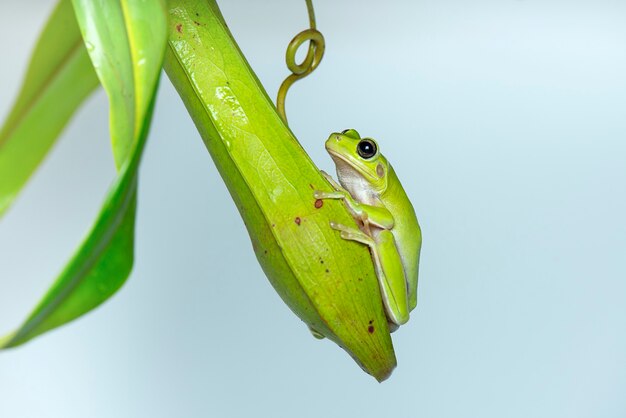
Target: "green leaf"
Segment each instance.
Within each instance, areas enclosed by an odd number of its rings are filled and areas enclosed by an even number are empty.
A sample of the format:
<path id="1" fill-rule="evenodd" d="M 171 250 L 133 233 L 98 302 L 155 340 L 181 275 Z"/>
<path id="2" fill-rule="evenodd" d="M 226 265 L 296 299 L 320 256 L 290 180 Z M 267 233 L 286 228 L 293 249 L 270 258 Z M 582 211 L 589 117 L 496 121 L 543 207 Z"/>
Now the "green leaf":
<path id="1" fill-rule="evenodd" d="M 170 0 L 169 42 L 164 64 L 167 74 L 181 96 L 232 196 L 248 230 L 256 256 L 273 286 L 290 308 L 307 324 L 345 349 L 364 370 L 380 380 L 387 378 L 395 366 L 396 361 L 378 284 L 369 252 L 365 246 L 344 240 L 328 225 L 331 220 L 356 227 L 355 221 L 340 201 L 325 201 L 320 206 L 312 195 L 314 190 L 332 190 L 281 118 L 232 38 L 215 2 L 211 0 Z"/>
<path id="2" fill-rule="evenodd" d="M 143 142 L 136 148 L 134 159 L 122 169 L 117 179 L 111 188 L 95 224 L 79 249 L 44 297 L 18 330 L 0 341 L 0 348 L 7 348 L 22 344 L 38 335 L 71 321 L 99 305 L 119 289 L 131 271 L 133 259 L 133 245 L 136 198 L 137 170 Z"/>
<path id="3" fill-rule="evenodd" d="M 140 0 L 102 1 L 74 0 L 74 5 L 80 28 L 96 72 L 109 97 L 110 105 L 110 124 L 113 149 L 118 175 L 90 232 L 64 270 L 39 304 L 20 328 L 0 341 L 0 347 L 11 347 L 21 344 L 46 331 L 66 323 L 97 307 L 122 286 L 132 269 L 137 180 L 137 173 L 150 122 L 166 40 L 166 15 L 164 4 L 158 1 L 146 2 Z"/>
<path id="4" fill-rule="evenodd" d="M 83 101 L 99 84 L 81 37 L 70 0 L 61 0 L 51 15 L 41 35 L 33 53 L 21 90 L 15 103 L 0 132 L 0 217 L 6 211 L 27 181 L 49 151 L 65 125 Z"/>
<path id="5" fill-rule="evenodd" d="M 110 129 L 114 157 L 118 168 L 124 162 L 138 137 L 160 73 L 166 36 L 166 17 L 164 4 L 160 1 L 122 0 L 72 0 L 87 49 L 102 85 L 107 93 L 110 105 Z"/>

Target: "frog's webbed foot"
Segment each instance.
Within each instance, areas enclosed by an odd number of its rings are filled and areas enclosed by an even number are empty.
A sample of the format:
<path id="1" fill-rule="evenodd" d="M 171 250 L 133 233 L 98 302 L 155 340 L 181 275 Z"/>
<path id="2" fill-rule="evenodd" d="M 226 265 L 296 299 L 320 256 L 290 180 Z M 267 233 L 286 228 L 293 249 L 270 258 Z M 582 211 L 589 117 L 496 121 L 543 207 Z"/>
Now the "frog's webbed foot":
<path id="1" fill-rule="evenodd" d="M 351 227 L 346 226 L 342 224 L 336 223 L 331 221 L 330 224 L 331 228 L 335 230 L 340 231 L 340 236 L 344 239 L 358 242 L 368 246 L 375 251 L 376 248 L 376 243 L 373 238 L 362 231 L 358 229 Z"/>

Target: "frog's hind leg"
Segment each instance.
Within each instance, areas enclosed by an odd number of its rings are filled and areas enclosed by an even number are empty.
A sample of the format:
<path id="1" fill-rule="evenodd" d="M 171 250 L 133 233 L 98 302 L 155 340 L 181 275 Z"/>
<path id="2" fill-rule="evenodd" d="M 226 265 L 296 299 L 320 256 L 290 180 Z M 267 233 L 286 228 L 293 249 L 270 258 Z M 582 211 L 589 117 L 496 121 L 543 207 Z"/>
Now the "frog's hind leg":
<path id="1" fill-rule="evenodd" d="M 376 241 L 371 236 L 360 230 L 355 228 L 349 227 L 345 225 L 333 222 L 330 222 L 331 228 L 340 231 L 340 237 L 346 240 L 355 241 L 368 246 L 374 261 L 376 273 L 379 278 L 384 278 L 384 271 L 381 264 Z"/>
<path id="2" fill-rule="evenodd" d="M 405 277 L 401 260 L 392 235 L 390 231 L 383 230 L 378 233 L 377 240 L 358 229 L 331 222 L 330 227 L 341 232 L 341 238 L 348 240 L 359 242 L 369 247 L 377 276 L 383 301 L 389 320 L 398 326 L 407 322 L 409 318 L 408 303 L 408 297 Z"/>

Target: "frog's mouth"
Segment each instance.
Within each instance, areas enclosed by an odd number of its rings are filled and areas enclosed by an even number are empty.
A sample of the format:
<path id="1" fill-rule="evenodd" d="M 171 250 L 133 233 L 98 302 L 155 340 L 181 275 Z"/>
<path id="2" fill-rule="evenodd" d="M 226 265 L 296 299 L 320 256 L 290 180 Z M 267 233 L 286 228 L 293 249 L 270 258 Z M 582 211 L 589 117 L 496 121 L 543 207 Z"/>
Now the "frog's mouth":
<path id="1" fill-rule="evenodd" d="M 353 161 L 344 155 L 337 152 L 331 149 L 327 149 L 328 152 L 335 164 L 337 171 L 342 173 L 347 174 L 351 172 L 361 172 L 357 169 L 358 165 L 358 162 Z"/>
<path id="2" fill-rule="evenodd" d="M 332 149 L 327 147 L 326 149 L 329 154 L 336 164 L 347 164 L 351 166 L 352 162 L 341 154 Z"/>

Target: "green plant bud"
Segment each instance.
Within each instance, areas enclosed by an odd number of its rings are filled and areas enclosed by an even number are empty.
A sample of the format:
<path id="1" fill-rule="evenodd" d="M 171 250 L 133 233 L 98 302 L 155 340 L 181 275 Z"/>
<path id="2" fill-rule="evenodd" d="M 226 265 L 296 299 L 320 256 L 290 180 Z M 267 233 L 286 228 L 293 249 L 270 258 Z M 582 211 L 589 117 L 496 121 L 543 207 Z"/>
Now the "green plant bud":
<path id="1" fill-rule="evenodd" d="M 166 72 L 185 103 L 247 227 L 255 253 L 270 282 L 288 306 L 310 327 L 346 350 L 365 371 L 381 381 L 389 376 L 396 363 L 389 330 L 371 257 L 365 246 L 344 240 L 329 225 L 330 220 L 357 226 L 341 201 L 317 201 L 313 196 L 314 190 L 333 191 L 278 114 L 274 106 L 235 43 L 214 1 L 177 0 L 169 2 L 169 37 L 165 60 Z"/>

